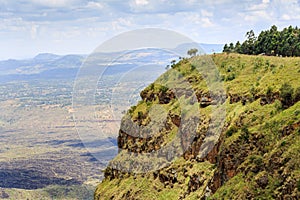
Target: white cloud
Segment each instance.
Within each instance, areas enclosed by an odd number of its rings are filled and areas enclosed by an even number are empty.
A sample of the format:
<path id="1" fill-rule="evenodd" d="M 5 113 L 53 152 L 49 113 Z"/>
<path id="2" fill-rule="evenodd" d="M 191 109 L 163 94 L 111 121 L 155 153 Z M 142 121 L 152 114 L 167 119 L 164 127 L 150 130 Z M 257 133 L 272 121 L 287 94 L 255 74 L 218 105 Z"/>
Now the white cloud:
<path id="1" fill-rule="evenodd" d="M 272 2 L 273 8 L 273 9 L 276 13 L 278 20 L 282 20 L 286 22 L 286 21 L 293 20 L 300 20 L 300 6 L 298 1 L 296 0 L 285 0 L 287 1 L 279 0 L 274 0 L 274 2 Z"/>
<path id="2" fill-rule="evenodd" d="M 201 26 L 202 27 L 206 28 L 209 27 L 213 27 L 214 25 L 214 24 L 209 17 L 199 15 L 198 13 L 184 13 L 185 17 L 184 15 L 184 21 L 187 23 L 193 24 L 196 25 L 196 24 Z"/>
<path id="3" fill-rule="evenodd" d="M 289 15 L 285 14 L 284 15 L 283 14 L 281 18 L 284 20 L 291 20 L 291 17 Z"/>
<path id="4" fill-rule="evenodd" d="M 205 17 L 212 17 L 213 15 L 213 13 L 203 9 L 201 11 L 201 15 Z"/>
<path id="5" fill-rule="evenodd" d="M 104 5 L 103 4 L 99 2 L 89 1 L 86 6 L 86 8 L 97 9 L 103 9 L 104 7 Z"/>
<path id="6" fill-rule="evenodd" d="M 30 0 L 33 2 L 31 3 L 37 4 L 48 7 L 64 7 L 69 5 L 75 2 L 73 1 L 75 0 Z"/>
<path id="7" fill-rule="evenodd" d="M 18 17 L 14 17 L 14 18 L 5 19 L 1 19 L 0 22 L 0 32 L 12 32 L 16 31 L 17 32 L 21 32 L 27 29 L 25 28 L 29 26 L 30 26 L 28 22 L 25 22 L 22 18 Z"/>
<path id="8" fill-rule="evenodd" d="M 214 25 L 210 19 L 208 18 L 203 18 L 201 19 L 202 23 L 202 26 L 206 28 L 209 27 L 213 27 Z"/>
<path id="9" fill-rule="evenodd" d="M 271 12 L 267 12 L 263 10 L 258 10 L 260 11 L 256 11 L 249 13 L 245 14 L 241 14 L 241 15 L 245 21 L 248 21 L 253 23 L 263 21 L 268 21 L 272 20 Z"/>
<path id="10" fill-rule="evenodd" d="M 124 18 L 118 18 L 117 20 L 113 21 L 112 21 L 111 25 L 113 30 L 116 31 L 126 30 L 128 27 L 133 26 L 132 20 L 127 18 L 126 19 Z"/>
<path id="11" fill-rule="evenodd" d="M 37 37 L 38 28 L 39 26 L 35 24 L 32 24 L 31 29 L 31 37 L 32 39 L 36 39 Z"/>
<path id="12" fill-rule="evenodd" d="M 249 7 L 248 10 L 252 11 L 259 10 L 265 10 L 267 9 L 269 5 L 269 1 L 267 0 L 263 0 L 262 3 L 258 4 L 254 4 Z"/>
<path id="13" fill-rule="evenodd" d="M 147 5 L 150 3 L 146 0 L 135 0 L 135 4 L 139 6 L 142 6 Z"/>

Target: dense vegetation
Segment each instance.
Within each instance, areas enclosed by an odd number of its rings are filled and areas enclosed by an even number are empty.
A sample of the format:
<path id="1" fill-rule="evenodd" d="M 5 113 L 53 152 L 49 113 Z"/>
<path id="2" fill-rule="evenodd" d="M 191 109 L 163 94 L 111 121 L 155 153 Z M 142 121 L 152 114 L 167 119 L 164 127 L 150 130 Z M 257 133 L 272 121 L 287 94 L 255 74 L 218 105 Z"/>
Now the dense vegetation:
<path id="1" fill-rule="evenodd" d="M 259 199 L 300 199 L 300 193 L 300 93 L 300 86 L 299 82 L 300 70 L 300 58 L 286 58 L 271 56 L 267 57 L 243 55 L 234 53 L 228 54 L 224 53 L 211 56 L 218 69 L 226 91 L 226 121 L 217 145 L 204 159 L 198 159 L 199 152 L 198 148 L 202 143 L 204 133 L 200 130 L 205 130 L 207 118 L 213 105 L 201 106 L 203 97 L 207 88 L 201 76 L 190 63 L 198 58 L 201 62 L 201 56 L 194 56 L 189 59 L 184 59 L 177 63 L 173 63 L 170 70 L 161 76 L 167 80 L 172 81 L 174 69 L 178 70 L 191 83 L 196 94 L 200 94 L 199 102 L 200 111 L 203 116 L 203 122 L 200 126 L 196 137 L 189 150 L 181 157 L 173 161 L 171 165 L 156 171 L 140 174 L 122 172 L 109 167 L 105 171 L 105 179 L 97 188 L 95 194 L 95 200 L 106 199 L 162 199 Z M 135 152 L 153 151 L 156 147 L 160 148 L 172 139 L 174 131 L 178 129 L 178 117 L 180 113 L 176 99 L 172 98 L 172 94 L 168 88 L 159 87 L 159 79 L 141 92 L 142 101 L 130 109 L 126 115 L 141 126 L 149 123 L 149 110 L 153 104 L 159 104 L 166 109 L 170 120 L 166 121 L 166 128 L 150 139 L 138 140 L 123 132 L 119 134 L 118 144 L 120 148 Z M 125 157 L 119 155 L 112 162 L 123 161 Z"/>
<path id="2" fill-rule="evenodd" d="M 274 24 L 269 30 L 263 31 L 256 37 L 253 30 L 248 31 L 246 34 L 246 40 L 242 44 L 238 41 L 234 44 L 235 43 L 225 44 L 222 52 L 234 52 L 244 54 L 253 55 L 264 54 L 268 55 L 295 56 L 300 56 L 300 30 L 297 26 L 295 27 L 290 26 L 285 28 L 280 32 Z"/>

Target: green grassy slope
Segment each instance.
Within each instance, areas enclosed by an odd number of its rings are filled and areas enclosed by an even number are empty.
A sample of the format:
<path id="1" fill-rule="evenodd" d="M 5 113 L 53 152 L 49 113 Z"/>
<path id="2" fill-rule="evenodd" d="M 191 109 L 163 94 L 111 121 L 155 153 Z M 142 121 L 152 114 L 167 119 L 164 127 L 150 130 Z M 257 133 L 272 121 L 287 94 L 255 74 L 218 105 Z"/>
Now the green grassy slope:
<path id="1" fill-rule="evenodd" d="M 289 58 L 262 56 L 251 56 L 235 54 L 218 54 L 210 56 L 220 72 L 220 77 L 223 81 L 227 99 L 224 103 L 226 107 L 226 118 L 221 136 L 215 148 L 203 159 L 198 159 L 197 154 L 207 128 L 211 110 L 214 105 L 203 106 L 199 105 L 200 114 L 203 118 L 195 140 L 187 152 L 181 157 L 172 161 L 171 165 L 159 170 L 142 174 L 124 173 L 108 167 L 105 173 L 106 177 L 95 191 L 95 199 L 237 199 L 255 199 L 300 198 L 300 104 L 299 100 L 300 92 L 300 58 Z M 178 128 L 176 117 L 181 114 L 177 101 L 169 90 L 159 84 L 162 79 L 167 79 L 169 83 L 176 75 L 170 70 L 141 93 L 143 100 L 129 110 L 127 115 L 139 125 L 144 126 L 150 123 L 149 110 L 152 105 L 158 104 L 164 107 L 168 112 L 167 123 L 168 127 L 162 130 L 149 140 L 137 140 L 120 131 L 119 144 L 121 148 L 136 152 L 145 152 L 155 150 L 164 146 L 174 139 L 174 133 Z M 190 82 L 195 93 L 202 97 L 208 94 L 208 88 L 202 77 L 192 66 L 193 59 L 201 59 L 201 57 L 193 57 L 189 62 L 184 59 L 172 67 L 177 70 Z M 128 159 L 120 154 L 112 163 Z"/>

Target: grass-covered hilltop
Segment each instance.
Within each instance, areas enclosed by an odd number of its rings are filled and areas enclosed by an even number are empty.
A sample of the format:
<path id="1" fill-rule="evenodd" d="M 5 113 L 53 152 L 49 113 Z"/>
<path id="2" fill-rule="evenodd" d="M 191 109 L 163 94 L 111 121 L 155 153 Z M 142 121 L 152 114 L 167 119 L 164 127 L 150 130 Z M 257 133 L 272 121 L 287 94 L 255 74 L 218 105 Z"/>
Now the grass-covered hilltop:
<path id="1" fill-rule="evenodd" d="M 300 199 L 300 80 L 300 58 L 291 58 L 267 56 L 259 56 L 223 53 L 210 56 L 216 65 L 220 73 L 220 79 L 223 80 L 226 94 L 226 117 L 221 134 L 216 144 L 204 158 L 198 159 L 199 150 L 205 136 L 210 117 L 209 113 L 213 106 L 214 97 L 209 95 L 203 77 L 196 71 L 191 63 L 193 59 L 201 59 L 201 56 L 195 56 L 189 59 L 184 59 L 173 65 L 172 67 L 183 74 L 184 78 L 190 82 L 196 94 L 199 104 L 199 108 L 202 118 L 194 139 L 186 152 L 177 159 L 172 160 L 171 164 L 161 169 L 143 173 L 123 172 L 110 166 L 105 171 L 105 178 L 95 191 L 95 199 L 211 199 Z M 120 130 L 118 141 L 119 148 L 134 152 L 149 152 L 162 148 L 174 138 L 174 134 L 180 125 L 181 112 L 178 108 L 177 100 L 169 89 L 158 84 L 162 77 L 171 79 L 172 75 L 172 68 L 164 74 L 155 82 L 141 92 L 142 101 L 128 111 L 122 122 L 122 126 L 126 126 L 126 119 L 130 119 L 141 126 L 149 125 L 149 108 L 155 104 L 160 104 L 168 111 L 164 127 L 151 138 L 144 139 L 132 137 L 130 133 Z M 125 160 L 126 156 L 119 155 L 111 163 Z"/>
<path id="2" fill-rule="evenodd" d="M 224 53 L 211 55 L 200 55 L 182 59 L 177 63 L 173 62 L 171 68 L 140 93 L 142 100 L 128 111 L 122 120 L 118 138 L 118 146 L 122 150 L 105 170 L 105 178 L 95 191 L 95 199 L 186 199 L 300 199 L 300 80 L 300 57 L 290 57 L 259 55 L 249 55 L 239 54 L 229 50 Z M 194 63 L 206 65 L 208 60 L 213 61 L 219 73 L 215 75 L 222 84 L 224 98 L 216 104 L 223 92 L 214 84 L 210 89 L 207 78 L 210 75 L 199 73 Z M 172 148 L 165 154 L 169 163 L 161 168 L 157 167 L 164 164 L 162 160 L 155 161 L 135 156 L 139 154 L 155 152 L 165 148 L 172 141 Z M 156 128 L 154 122 L 161 121 L 162 126 L 156 129 L 151 137 L 144 137 L 135 133 L 134 124 L 144 130 L 148 130 L 144 127 Z M 226 108 L 223 123 L 216 123 L 211 127 L 211 123 L 214 110 L 222 106 Z M 183 99 L 193 100 L 183 82 L 188 82 L 196 97 L 196 104 L 181 108 Z M 187 112 L 188 109 L 193 110 L 200 116 L 197 128 L 192 128 L 185 126 L 192 124 L 187 120 L 196 118 Z M 185 149 L 181 155 L 177 156 L 171 150 Z M 152 112 L 153 105 L 159 105 L 162 109 Z M 176 81 L 178 89 L 176 93 L 171 87 Z M 210 146 L 209 151 L 204 153 L 203 145 Z M 194 135 L 191 142 L 187 142 L 190 135 Z M 265 54 L 274 54 L 272 49 Z M 220 129 L 220 135 L 213 135 Z M 142 164 L 148 163 L 149 169 Z M 180 78 L 185 81 L 179 81 L 175 78 Z M 218 88 L 211 92 L 211 88 Z M 165 114 L 160 110 L 166 110 Z"/>

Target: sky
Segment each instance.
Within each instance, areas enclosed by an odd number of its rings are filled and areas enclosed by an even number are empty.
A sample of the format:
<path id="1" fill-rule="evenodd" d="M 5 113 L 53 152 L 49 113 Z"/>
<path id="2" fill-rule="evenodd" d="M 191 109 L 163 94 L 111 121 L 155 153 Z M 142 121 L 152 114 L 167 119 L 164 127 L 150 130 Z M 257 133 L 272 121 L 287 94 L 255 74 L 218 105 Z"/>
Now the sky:
<path id="1" fill-rule="evenodd" d="M 251 29 L 258 33 L 269 28 L 274 25 L 281 29 L 290 25 L 299 27 L 300 17 L 300 0 L 14 0 L 0 0 L 0 60 L 16 58 L 30 58 L 40 53 L 73 54 L 89 54 L 99 45 L 105 41 L 121 33 L 132 30 L 144 28 L 162 28 L 178 32 L 200 43 L 221 44 L 245 40 L 245 33 Z"/>

